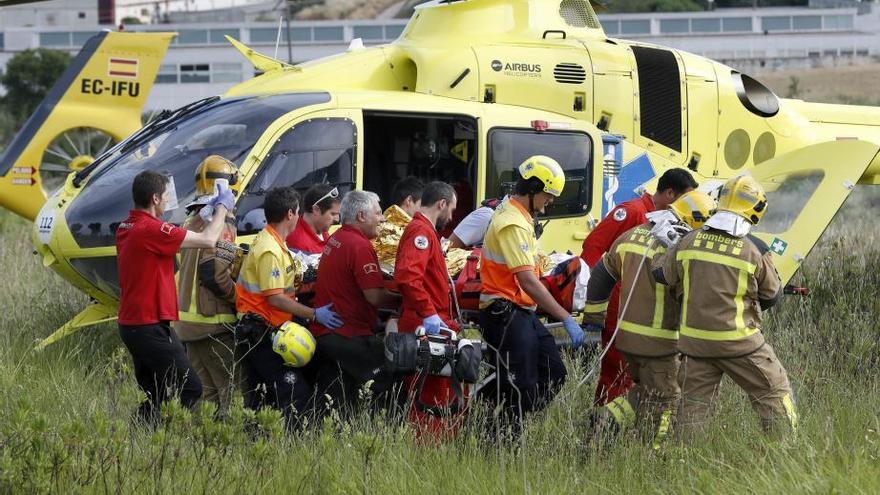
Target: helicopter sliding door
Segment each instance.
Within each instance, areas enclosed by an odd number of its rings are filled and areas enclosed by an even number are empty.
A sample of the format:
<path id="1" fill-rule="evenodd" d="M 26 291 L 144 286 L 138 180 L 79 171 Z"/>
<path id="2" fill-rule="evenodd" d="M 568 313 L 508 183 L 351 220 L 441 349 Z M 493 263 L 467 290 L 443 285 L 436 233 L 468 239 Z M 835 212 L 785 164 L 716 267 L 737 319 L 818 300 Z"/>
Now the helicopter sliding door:
<path id="1" fill-rule="evenodd" d="M 766 242 L 774 256 L 774 262 L 784 283 L 791 278 L 824 231 L 859 179 L 878 152 L 878 145 L 864 141 L 840 140 L 812 145 L 777 157 L 753 168 L 749 173 L 759 181 L 766 190 L 768 199 L 767 211 L 755 229 L 754 234 Z"/>
<path id="2" fill-rule="evenodd" d="M 266 151 L 255 157 L 259 163 L 257 170 L 249 176 L 237 205 L 237 228 L 239 236 L 256 234 L 265 224 L 265 217 L 262 206 L 266 192 L 272 188 L 292 186 L 301 194 L 312 185 L 325 183 L 337 186 L 341 195 L 354 188 L 358 146 L 360 113 L 346 110 L 332 110 L 312 113 L 302 116 L 279 130 Z"/>

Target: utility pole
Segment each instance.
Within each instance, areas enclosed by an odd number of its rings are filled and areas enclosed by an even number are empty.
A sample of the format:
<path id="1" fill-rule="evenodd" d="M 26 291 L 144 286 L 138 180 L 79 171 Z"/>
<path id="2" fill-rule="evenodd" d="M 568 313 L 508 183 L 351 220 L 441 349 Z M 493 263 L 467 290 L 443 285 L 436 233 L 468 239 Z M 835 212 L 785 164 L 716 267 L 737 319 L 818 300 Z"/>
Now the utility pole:
<path id="1" fill-rule="evenodd" d="M 290 9 L 289 4 L 286 3 L 285 6 L 286 33 L 288 52 L 288 63 L 293 65 L 292 56 L 292 43 L 291 39 L 290 16 Z"/>

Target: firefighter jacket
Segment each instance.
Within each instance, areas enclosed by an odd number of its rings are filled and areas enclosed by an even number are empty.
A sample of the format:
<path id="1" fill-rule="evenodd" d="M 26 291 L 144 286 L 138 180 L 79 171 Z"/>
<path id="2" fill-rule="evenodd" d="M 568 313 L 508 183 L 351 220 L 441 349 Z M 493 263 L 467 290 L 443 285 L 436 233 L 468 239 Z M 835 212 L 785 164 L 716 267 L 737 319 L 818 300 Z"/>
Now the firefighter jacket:
<path id="1" fill-rule="evenodd" d="M 585 322 L 601 325 L 604 321 L 607 304 L 615 284 L 620 281 L 620 305 L 626 308 L 619 321 L 619 331 L 615 343 L 618 350 L 633 355 L 649 357 L 669 356 L 677 353 L 677 347 L 680 306 L 678 300 L 667 286 L 656 283 L 650 273 L 652 260 L 665 252 L 665 247 L 649 235 L 653 223 L 647 222 L 623 233 L 593 269 L 588 283 Z"/>
<path id="2" fill-rule="evenodd" d="M 581 257 L 591 268 L 595 266 L 606 252 L 610 251 L 612 244 L 625 232 L 646 222 L 648 213 L 654 211 L 654 205 L 652 196 L 646 193 L 639 198 L 622 203 L 613 209 L 590 233 L 583 243 Z M 614 328 L 617 322 L 619 305 L 619 286 L 614 288 L 609 298 L 604 326 L 610 329 Z M 603 322 L 596 322 L 596 324 L 603 324 Z"/>
<path id="3" fill-rule="evenodd" d="M 178 279 L 179 321 L 173 325 L 181 341 L 195 341 L 225 330 L 223 323 L 234 323 L 236 319 L 235 298 L 235 281 L 232 274 L 232 269 L 238 249 L 234 244 L 236 233 L 234 216 L 228 215 L 220 240 L 214 249 L 182 249 Z M 185 229 L 200 233 L 208 224 L 197 214 L 192 214 L 183 225 Z"/>
<path id="4" fill-rule="evenodd" d="M 451 285 L 437 231 L 427 218 L 418 211 L 402 233 L 397 253 L 394 274 L 395 281 L 402 296 L 402 313 L 398 327 L 403 331 L 414 331 L 426 317 L 437 314 L 449 328 L 458 328 L 454 320 L 451 308 Z"/>
<path id="5" fill-rule="evenodd" d="M 778 302 L 782 293 L 782 284 L 774 265 L 767 245 L 759 239 L 750 235 L 740 238 L 723 231 L 705 227 L 683 236 L 679 243 L 663 255 L 655 258 L 651 273 L 658 282 L 669 285 L 675 294 L 682 298 L 682 314 L 680 328 L 679 350 L 685 355 L 707 358 L 727 358 L 743 356 L 753 352 L 765 343 L 761 332 L 762 312 Z"/>

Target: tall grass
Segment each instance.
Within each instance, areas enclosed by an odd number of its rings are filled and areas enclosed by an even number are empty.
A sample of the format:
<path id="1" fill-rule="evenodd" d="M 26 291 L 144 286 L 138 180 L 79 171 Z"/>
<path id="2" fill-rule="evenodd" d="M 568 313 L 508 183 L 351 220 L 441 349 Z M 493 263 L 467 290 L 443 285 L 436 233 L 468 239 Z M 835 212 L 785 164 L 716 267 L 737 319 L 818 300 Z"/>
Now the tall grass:
<path id="1" fill-rule="evenodd" d="M 810 286 L 811 297 L 788 296 L 771 314 L 764 330 L 792 377 L 801 419 L 799 436 L 781 441 L 765 439 L 744 395 L 728 381 L 707 438 L 694 446 L 669 445 L 656 453 L 626 434 L 615 441 L 596 441 L 587 427 L 593 383 L 574 389 L 593 359 L 582 355 L 568 359 L 570 374 L 562 399 L 531 420 L 520 443 L 486 442 L 469 433 L 437 447 L 417 445 L 406 425 L 364 415 L 347 422 L 332 418 L 300 435 L 284 434 L 278 413 L 253 414 L 235 406 L 228 422 L 211 421 L 211 406 L 194 413 L 171 407 L 166 425 L 153 432 L 133 425 L 129 420 L 139 398 L 128 359 L 112 325 L 86 329 L 40 353 L 32 345 L 82 308 L 87 299 L 41 265 L 30 244 L 28 223 L 0 213 L 0 263 L 5 273 L 0 310 L 0 490 L 7 492 L 302 493 L 630 493 L 876 493 L 880 488 L 880 352 L 877 327 L 880 314 L 880 234 L 872 219 L 880 204 L 880 196 L 872 189 L 858 189 L 805 263 L 794 282 Z M 259 434 L 245 433 L 243 423 L 257 422 Z"/>

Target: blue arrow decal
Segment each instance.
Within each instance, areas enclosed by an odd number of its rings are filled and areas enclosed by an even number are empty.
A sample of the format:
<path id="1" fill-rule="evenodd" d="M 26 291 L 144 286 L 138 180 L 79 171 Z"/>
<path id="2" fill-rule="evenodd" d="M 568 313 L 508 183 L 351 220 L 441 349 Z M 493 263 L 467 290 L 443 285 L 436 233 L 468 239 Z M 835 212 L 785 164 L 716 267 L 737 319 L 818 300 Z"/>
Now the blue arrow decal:
<path id="1" fill-rule="evenodd" d="M 619 176 L 606 178 L 603 187 L 603 202 L 602 217 L 606 216 L 608 212 L 616 206 L 624 202 L 638 197 L 641 186 L 653 179 L 656 175 L 647 154 L 642 154 L 629 162 L 622 167 Z"/>

